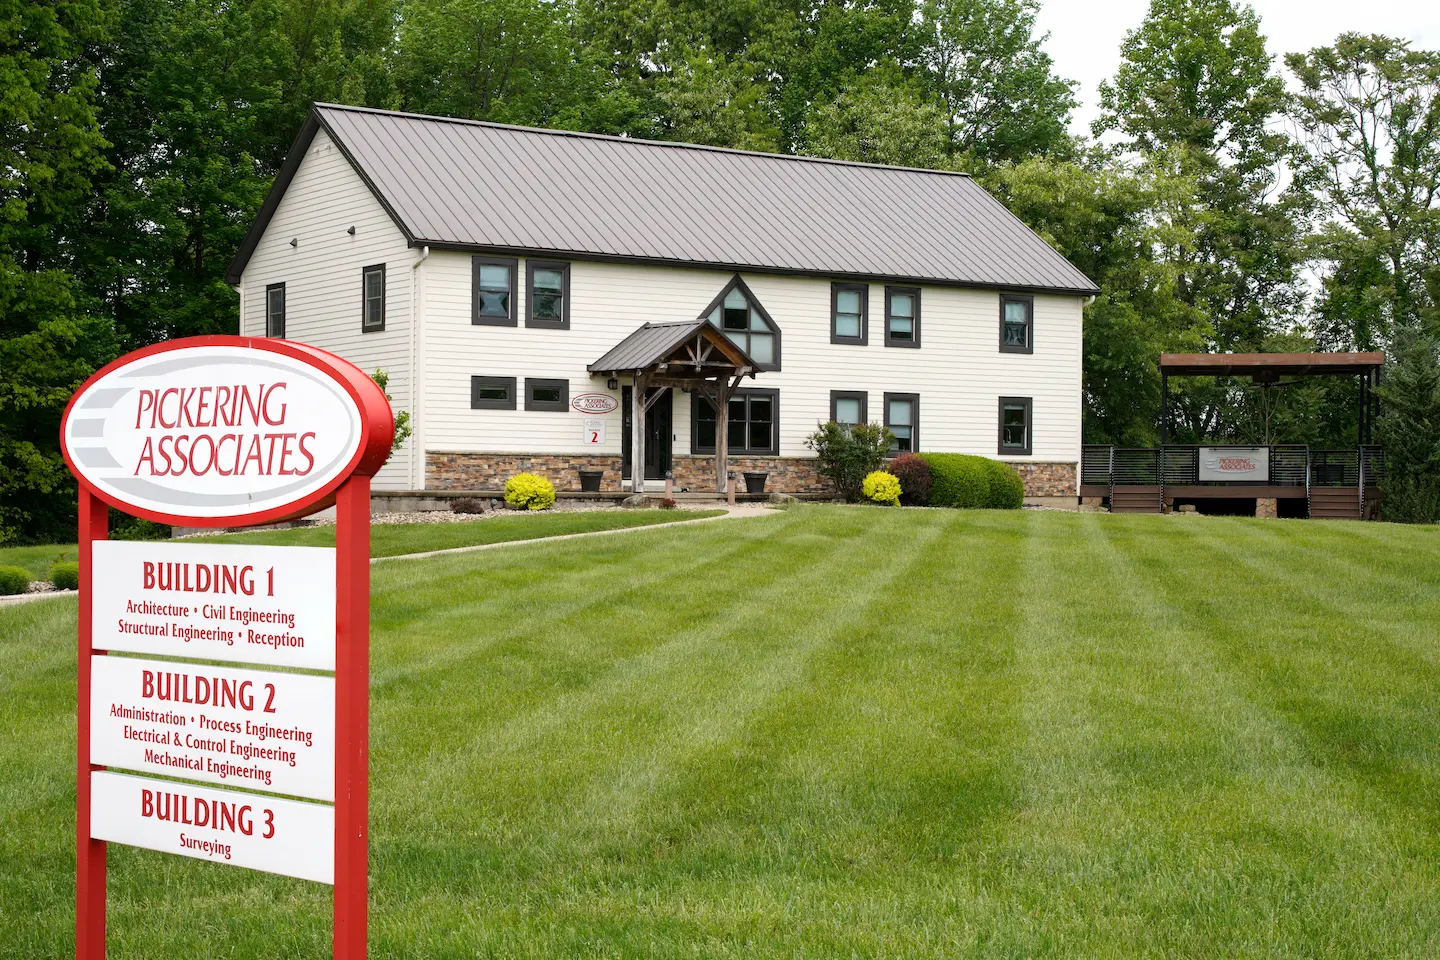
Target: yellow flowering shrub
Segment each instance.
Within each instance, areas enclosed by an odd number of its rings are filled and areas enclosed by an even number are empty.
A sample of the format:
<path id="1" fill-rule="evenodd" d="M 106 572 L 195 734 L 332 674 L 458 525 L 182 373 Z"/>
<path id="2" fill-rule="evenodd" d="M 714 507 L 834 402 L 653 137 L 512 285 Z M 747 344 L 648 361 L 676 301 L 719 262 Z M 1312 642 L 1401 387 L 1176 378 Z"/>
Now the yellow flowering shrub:
<path id="1" fill-rule="evenodd" d="M 510 478 L 505 485 L 505 502 L 513 507 L 531 510 L 540 510 L 549 509 L 555 503 L 556 497 L 553 484 L 541 475 L 530 473 L 521 473 Z"/>
<path id="2" fill-rule="evenodd" d="M 883 470 L 870 472 L 864 479 L 862 486 L 862 492 L 865 498 L 874 502 L 886 505 L 898 506 L 901 493 L 901 485 L 899 480 L 895 475 Z"/>

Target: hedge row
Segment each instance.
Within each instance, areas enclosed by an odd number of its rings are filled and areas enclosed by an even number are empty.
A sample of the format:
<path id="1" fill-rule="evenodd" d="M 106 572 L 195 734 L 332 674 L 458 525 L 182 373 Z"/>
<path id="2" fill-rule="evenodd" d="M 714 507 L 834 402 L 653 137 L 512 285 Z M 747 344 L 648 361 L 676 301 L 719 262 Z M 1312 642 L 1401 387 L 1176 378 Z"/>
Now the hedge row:
<path id="1" fill-rule="evenodd" d="M 1009 465 L 986 457 L 951 453 L 923 453 L 919 455 L 931 469 L 931 488 L 929 502 L 931 506 L 961 508 L 1018 509 L 1023 505 L 1024 493 L 1023 480 L 1015 469 Z"/>

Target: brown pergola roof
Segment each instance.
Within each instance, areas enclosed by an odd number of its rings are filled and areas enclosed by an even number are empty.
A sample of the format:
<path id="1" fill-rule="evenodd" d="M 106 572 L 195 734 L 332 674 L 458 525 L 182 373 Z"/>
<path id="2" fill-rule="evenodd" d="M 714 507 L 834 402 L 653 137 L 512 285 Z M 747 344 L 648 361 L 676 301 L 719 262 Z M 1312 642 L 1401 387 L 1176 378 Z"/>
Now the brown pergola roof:
<path id="1" fill-rule="evenodd" d="M 1263 353 L 1241 354 L 1161 354 L 1160 363 L 1161 374 L 1172 376 L 1245 376 L 1260 380 L 1273 380 L 1282 376 L 1330 375 L 1339 376 L 1357 376 L 1384 365 L 1383 352 L 1361 352 L 1357 353 Z"/>

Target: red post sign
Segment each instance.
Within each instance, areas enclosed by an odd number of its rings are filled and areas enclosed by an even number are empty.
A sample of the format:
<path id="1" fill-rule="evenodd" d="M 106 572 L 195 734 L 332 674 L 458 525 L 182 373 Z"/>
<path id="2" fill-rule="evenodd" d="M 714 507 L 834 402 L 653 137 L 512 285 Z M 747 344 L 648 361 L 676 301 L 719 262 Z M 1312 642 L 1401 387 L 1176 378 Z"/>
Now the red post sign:
<path id="1" fill-rule="evenodd" d="M 106 845 L 116 842 L 334 884 L 334 957 L 350 960 L 366 955 L 368 865 L 369 481 L 389 455 L 395 423 L 385 394 L 361 370 L 333 354 L 290 341 L 216 336 L 175 340 L 128 354 L 94 374 L 71 399 L 62 422 L 62 451 L 79 484 L 79 562 L 76 957 L 97 960 L 105 956 Z M 338 512 L 335 549 L 193 543 L 109 542 L 107 506 L 156 522 L 199 527 L 241 527 L 303 516 L 333 504 Z"/>

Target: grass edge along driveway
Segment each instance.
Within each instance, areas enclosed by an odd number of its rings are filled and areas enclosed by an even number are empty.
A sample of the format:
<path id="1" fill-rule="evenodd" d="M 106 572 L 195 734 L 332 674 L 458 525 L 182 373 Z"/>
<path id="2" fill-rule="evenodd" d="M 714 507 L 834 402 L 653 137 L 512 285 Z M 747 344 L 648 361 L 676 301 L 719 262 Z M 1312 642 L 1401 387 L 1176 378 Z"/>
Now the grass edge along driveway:
<path id="1" fill-rule="evenodd" d="M 383 565 L 374 568 L 371 947 L 376 957 L 473 957 L 1434 956 L 1440 953 L 1440 650 L 1440 539 L 1433 530 L 1356 523 L 801 507 L 776 516 Z M 22 960 L 68 956 L 72 948 L 74 603 L 48 603 L 0 613 L 0 944 Z M 119 847 L 111 855 L 111 956 L 323 956 L 329 945 L 329 893 L 319 886 Z"/>

